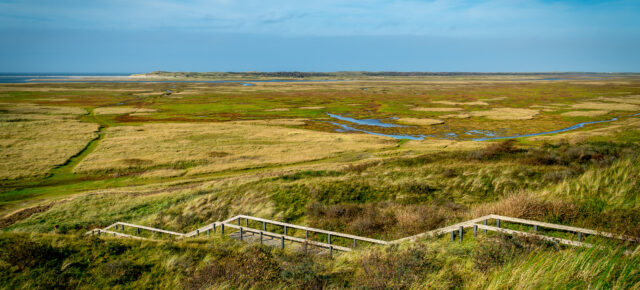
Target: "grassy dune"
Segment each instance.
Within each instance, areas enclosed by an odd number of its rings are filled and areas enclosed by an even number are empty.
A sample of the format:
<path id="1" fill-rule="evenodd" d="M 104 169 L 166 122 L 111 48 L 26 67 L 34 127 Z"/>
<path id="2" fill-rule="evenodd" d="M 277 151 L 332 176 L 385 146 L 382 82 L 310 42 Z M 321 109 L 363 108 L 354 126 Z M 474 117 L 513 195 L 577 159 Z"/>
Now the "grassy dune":
<path id="1" fill-rule="evenodd" d="M 540 241 L 492 234 L 453 243 L 444 237 L 385 247 L 365 247 L 353 252 L 329 257 L 249 245 L 221 237 L 183 241 L 140 241 L 101 239 L 80 236 L 87 230 L 123 221 L 183 232 L 241 213 L 381 239 L 396 239 L 491 213 L 640 236 L 640 119 L 623 116 L 618 122 L 597 124 L 567 133 L 501 142 L 482 142 L 428 138 L 423 141 L 410 141 L 350 132 L 339 132 L 328 120 L 382 133 L 423 134 L 465 133 L 470 130 L 490 130 L 500 134 L 521 134 L 557 129 L 581 122 L 603 120 L 637 113 L 640 80 L 628 76 L 599 81 L 516 82 L 493 79 L 472 80 L 459 77 L 384 81 L 365 79 L 346 82 L 308 83 L 260 83 L 246 87 L 233 83 L 25 84 L 0 86 L 3 167 L 0 200 L 0 288 L 94 288 L 111 287 L 196 288 L 434 288 L 499 289 L 510 288 L 640 288 L 638 246 L 585 237 L 597 246 L 591 249 L 560 247 Z M 411 125 L 406 127 L 378 128 L 329 119 L 326 112 Z M 576 239 L 571 233 L 548 231 L 549 236 Z M 505 223 L 504 227 L 526 231 L 531 229 Z"/>

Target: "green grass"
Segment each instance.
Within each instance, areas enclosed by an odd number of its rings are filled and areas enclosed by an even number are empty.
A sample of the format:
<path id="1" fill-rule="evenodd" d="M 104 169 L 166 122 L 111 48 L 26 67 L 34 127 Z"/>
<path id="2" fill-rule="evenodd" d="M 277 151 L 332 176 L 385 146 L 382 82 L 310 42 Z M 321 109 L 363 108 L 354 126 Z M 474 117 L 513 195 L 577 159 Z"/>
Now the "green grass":
<path id="1" fill-rule="evenodd" d="M 449 243 L 448 236 L 388 247 L 364 247 L 358 251 L 329 258 L 249 245 L 222 238 L 153 242 L 80 237 L 87 230 L 121 221 L 184 232 L 240 213 L 382 239 L 399 238 L 491 213 L 640 236 L 640 182 L 640 132 L 635 124 L 622 125 L 605 136 L 596 134 L 567 141 L 522 139 L 514 144 L 490 145 L 480 149 L 430 150 L 421 147 L 429 142 L 398 141 L 395 147 L 379 151 L 345 152 L 325 159 L 289 164 L 272 164 L 190 176 L 142 178 L 138 175 L 153 169 L 190 167 L 194 164 L 179 162 L 161 167 L 76 174 L 72 169 L 107 136 L 102 130 L 80 153 L 52 171 L 47 179 L 18 181 L 0 192 L 0 205 L 5 209 L 16 209 L 41 202 L 59 201 L 47 210 L 22 217 L 0 231 L 0 288 L 321 288 L 569 288 L 639 288 L 638 255 L 620 254 L 637 246 L 605 242 L 588 236 L 585 241 L 598 243 L 594 249 L 560 248 L 543 242 L 490 234 L 473 239 L 468 232 L 463 243 Z M 61 91 L 35 91 L 5 90 L 6 102 L 32 102 L 93 108 L 126 102 L 126 106 L 160 109 L 158 113 L 137 117 L 122 115 L 84 115 L 81 120 L 107 127 L 143 125 L 147 122 L 215 122 L 233 120 L 277 118 L 312 118 L 302 129 L 334 131 L 326 122 L 326 111 L 361 118 L 411 117 L 436 117 L 440 113 L 415 112 L 405 105 L 428 106 L 434 100 L 469 101 L 504 96 L 508 99 L 492 101 L 492 107 L 528 107 L 534 104 L 557 103 L 569 104 L 620 92 L 640 94 L 637 83 L 593 85 L 563 82 L 541 83 L 467 83 L 451 86 L 403 81 L 387 83 L 364 81 L 339 83 L 243 87 L 232 84 L 220 84 L 174 99 L 159 94 L 144 96 L 115 89 L 127 89 L 158 92 L 174 84 L 32 84 L 33 87 L 65 89 Z M 448 120 L 446 130 L 506 128 L 512 132 L 542 131 L 608 117 L 562 117 L 559 112 L 545 112 L 531 121 L 498 121 L 481 118 Z M 544 231 L 555 237 L 575 239 L 572 233 Z M 531 228 L 504 222 L 503 227 L 531 232 Z M 408 133 L 435 132 L 440 128 L 414 129 Z M 175 91 L 191 89 L 194 85 L 177 83 Z M 301 106 L 324 106 L 322 110 L 301 110 Z M 33 101 L 42 97 L 67 99 L 58 101 Z M 185 142 L 217 137 L 203 134 Z M 274 108 L 291 108 L 282 112 L 265 111 Z M 609 123 L 585 129 L 608 128 Z M 335 241 L 346 246 L 350 241 Z"/>

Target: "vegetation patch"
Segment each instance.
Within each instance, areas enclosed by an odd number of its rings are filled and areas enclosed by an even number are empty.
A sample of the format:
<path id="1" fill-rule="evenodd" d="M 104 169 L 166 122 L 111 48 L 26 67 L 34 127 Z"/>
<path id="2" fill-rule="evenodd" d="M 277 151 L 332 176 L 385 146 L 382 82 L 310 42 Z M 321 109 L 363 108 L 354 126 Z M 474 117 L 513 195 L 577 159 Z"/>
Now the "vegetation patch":
<path id="1" fill-rule="evenodd" d="M 157 110 L 153 109 L 145 108 L 123 107 L 118 106 L 120 107 L 99 107 L 93 110 L 94 114 L 99 115 L 125 114 L 136 113 L 150 113 L 157 112 Z"/>
<path id="2" fill-rule="evenodd" d="M 530 120 L 539 114 L 539 110 L 532 109 L 512 108 L 494 108 L 489 110 L 483 111 L 472 111 L 468 113 L 472 116 L 479 117 L 485 117 L 489 119 L 496 120 Z"/>
<path id="3" fill-rule="evenodd" d="M 572 108 L 579 109 L 607 110 L 612 111 L 635 111 L 640 110 L 640 106 L 632 104 L 618 103 L 614 103 L 592 102 L 584 102 L 580 103 L 571 105 Z"/>
<path id="4" fill-rule="evenodd" d="M 560 115 L 571 117 L 589 117 L 605 115 L 609 113 L 609 111 L 603 110 L 592 110 L 588 111 L 575 111 L 565 112 Z"/>
<path id="5" fill-rule="evenodd" d="M 396 121 L 399 123 L 412 125 L 427 126 L 441 124 L 445 123 L 443 122 L 445 121 L 435 119 L 419 118 L 400 118 Z"/>

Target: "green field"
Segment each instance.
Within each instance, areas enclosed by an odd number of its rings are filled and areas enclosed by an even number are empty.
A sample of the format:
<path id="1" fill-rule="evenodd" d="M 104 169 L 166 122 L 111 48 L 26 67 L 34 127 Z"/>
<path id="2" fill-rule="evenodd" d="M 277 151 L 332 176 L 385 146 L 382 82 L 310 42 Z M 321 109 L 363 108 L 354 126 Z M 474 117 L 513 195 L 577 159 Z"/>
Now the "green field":
<path id="1" fill-rule="evenodd" d="M 639 245 L 596 240 L 597 247 L 590 249 L 563 247 L 535 240 L 492 234 L 454 244 L 446 237 L 425 239 L 397 246 L 371 247 L 329 257 L 247 244 L 223 237 L 182 241 L 136 241 L 82 236 L 86 231 L 121 221 L 185 233 L 216 221 L 243 214 L 380 239 L 397 239 L 492 213 L 640 237 L 640 117 L 631 115 L 640 113 L 640 76 L 620 74 L 604 78 L 561 75 L 561 80 L 540 80 L 551 76 L 514 75 L 382 76 L 353 73 L 326 76 L 306 75 L 292 78 L 341 80 L 329 82 L 254 82 L 253 87 L 235 83 L 46 83 L 0 84 L 0 267 L 0 288 L 158 288 L 456 288 L 640 288 Z M 593 124 L 563 133 L 496 141 L 472 141 L 481 137 L 522 135 L 557 130 L 585 122 L 612 120 L 616 121 Z M 271 75 L 206 75 L 188 76 L 157 72 L 157 79 L 270 79 Z M 382 134 L 425 136 L 424 140 L 405 140 L 353 131 L 343 132 L 332 122 Z M 361 125 L 332 118 L 327 113 L 358 119 L 376 119 L 396 127 Z M 557 232 L 548 234 L 567 239 L 572 235 Z"/>

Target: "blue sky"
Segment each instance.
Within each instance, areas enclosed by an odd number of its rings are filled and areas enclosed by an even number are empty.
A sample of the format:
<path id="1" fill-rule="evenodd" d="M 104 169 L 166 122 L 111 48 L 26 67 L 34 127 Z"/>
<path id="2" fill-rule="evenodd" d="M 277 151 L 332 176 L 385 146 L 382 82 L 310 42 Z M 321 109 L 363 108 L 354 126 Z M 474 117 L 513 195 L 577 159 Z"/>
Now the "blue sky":
<path id="1" fill-rule="evenodd" d="M 329 0 L 242 0 L 188 0 L 184 1 L 112 0 L 77 1 L 73 0 L 0 0 L 0 72 L 143 72 L 155 70 L 182 71 L 326 71 L 352 70 L 392 71 L 588 71 L 617 72 L 640 71 L 640 1 L 453 0 L 449 1 Z"/>

